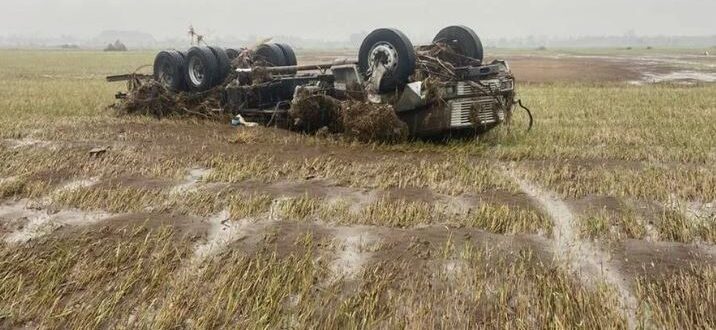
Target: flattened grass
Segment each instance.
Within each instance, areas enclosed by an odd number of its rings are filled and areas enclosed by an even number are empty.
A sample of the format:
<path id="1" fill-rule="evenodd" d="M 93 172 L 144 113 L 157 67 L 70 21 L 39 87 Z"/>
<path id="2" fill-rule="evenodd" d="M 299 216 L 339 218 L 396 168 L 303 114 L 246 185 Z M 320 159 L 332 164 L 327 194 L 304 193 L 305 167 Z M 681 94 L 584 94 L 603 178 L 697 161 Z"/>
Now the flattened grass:
<path id="1" fill-rule="evenodd" d="M 656 274 L 651 278 L 637 278 L 636 292 L 641 302 L 640 311 L 643 315 L 647 315 L 657 327 L 676 329 L 708 329 L 716 327 L 716 271 L 712 265 L 693 265 L 688 269 L 684 269 L 675 273 L 661 274 Z"/>
<path id="2" fill-rule="evenodd" d="M 588 289 L 558 267 L 541 263 L 528 249 L 512 254 L 477 247 L 470 244 L 457 247 L 446 241 L 443 252 L 431 260 L 385 259 L 372 262 L 357 275 L 358 287 L 347 285 L 348 278 L 336 281 L 317 240 L 311 235 L 298 235 L 290 250 L 278 253 L 267 245 L 251 255 L 230 246 L 228 250 L 193 268 L 188 268 L 193 238 L 164 227 L 149 229 L 143 226 L 126 226 L 52 238 L 19 248 L 1 247 L 0 308 L 4 326 L 14 327 L 31 324 L 49 328 L 82 327 L 114 327 L 167 329 L 176 327 L 225 328 L 238 326 L 251 328 L 298 327 L 452 327 L 563 327 L 608 325 L 623 328 L 626 321 L 618 309 L 614 293 L 606 288 Z"/>
<path id="3" fill-rule="evenodd" d="M 127 226 L 118 228 L 105 227 L 69 235 L 50 237 L 41 241 L 19 247 L 0 246 L 0 311 L 2 327 L 20 327 L 32 325 L 44 328 L 94 328 L 119 324 L 127 320 L 139 302 L 150 301 L 162 293 L 161 287 L 190 252 L 191 238 L 177 233 L 167 227 L 151 229 L 141 226 Z"/>

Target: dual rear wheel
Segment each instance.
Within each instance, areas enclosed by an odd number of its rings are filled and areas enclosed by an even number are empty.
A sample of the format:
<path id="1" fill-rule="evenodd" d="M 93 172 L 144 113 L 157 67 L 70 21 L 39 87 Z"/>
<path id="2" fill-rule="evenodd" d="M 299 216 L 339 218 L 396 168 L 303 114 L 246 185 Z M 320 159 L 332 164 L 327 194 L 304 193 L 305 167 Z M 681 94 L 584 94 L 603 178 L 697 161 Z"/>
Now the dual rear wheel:
<path id="1" fill-rule="evenodd" d="M 379 84 L 379 91 L 383 93 L 391 92 L 403 87 L 409 80 L 415 69 L 417 55 L 412 43 L 405 34 L 395 29 L 378 29 L 369 34 L 364 40 L 359 51 L 359 68 L 366 78 L 370 78 L 374 73 L 379 65 L 384 66 L 385 72 Z M 440 31 L 434 39 L 433 43 L 443 44 L 451 48 L 455 53 L 482 61 L 483 57 L 483 46 L 477 34 L 467 26 L 450 26 Z"/>
<path id="2" fill-rule="evenodd" d="M 226 50 L 220 47 L 199 46 L 190 48 L 187 53 L 174 50 L 162 51 L 156 56 L 154 64 L 154 78 L 171 90 L 201 92 L 223 83 L 231 70 L 231 60 L 239 55 L 239 51 L 232 49 Z M 379 85 L 379 91 L 383 93 L 391 92 L 403 87 L 415 70 L 417 54 L 413 45 L 407 36 L 397 29 L 378 29 L 369 34 L 364 40 L 360 48 L 358 65 L 360 70 L 366 78 L 371 78 L 379 64 L 386 69 Z M 483 46 L 477 34 L 470 28 L 463 26 L 451 26 L 443 29 L 435 36 L 433 43 L 442 44 L 451 48 L 455 53 L 482 61 L 483 57 Z M 259 45 L 254 52 L 254 60 L 262 65 L 269 66 L 292 66 L 297 65 L 296 55 L 289 45 L 277 43 Z"/>
<path id="3" fill-rule="evenodd" d="M 231 71 L 231 60 L 240 54 L 239 50 L 210 46 L 197 46 L 190 48 L 186 53 L 175 50 L 168 50 L 158 53 L 154 62 L 154 79 L 173 91 L 185 91 L 200 92 L 208 90 L 223 83 Z M 271 66 L 291 66 L 297 64 L 295 53 L 289 45 L 283 44 L 263 44 L 256 49 L 256 58 Z"/>

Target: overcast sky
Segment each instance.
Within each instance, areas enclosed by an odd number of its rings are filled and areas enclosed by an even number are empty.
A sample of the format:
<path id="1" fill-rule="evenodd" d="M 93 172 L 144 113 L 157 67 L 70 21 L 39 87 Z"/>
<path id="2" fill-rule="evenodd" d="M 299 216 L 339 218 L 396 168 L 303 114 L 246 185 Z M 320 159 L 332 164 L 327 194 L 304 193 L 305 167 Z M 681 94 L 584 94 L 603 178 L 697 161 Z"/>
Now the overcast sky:
<path id="1" fill-rule="evenodd" d="M 184 36 L 188 26 L 192 24 L 201 32 L 210 36 L 235 36 L 241 38 L 252 35 L 261 36 L 288 35 L 327 40 L 346 40 L 350 33 L 370 30 L 379 27 L 396 27 L 416 38 L 430 38 L 442 27 L 453 24 L 464 24 L 475 28 L 481 36 L 488 38 L 517 37 L 532 35 L 561 37 L 576 36 L 622 35 L 631 30 L 640 35 L 716 35 L 716 0 L 303 0 L 209 0 L 205 1 L 193 0 L 0 0 L 0 35 L 16 35 L 46 37 L 69 35 L 80 37 L 93 37 L 103 30 L 131 30 L 147 32 L 159 39 Z"/>

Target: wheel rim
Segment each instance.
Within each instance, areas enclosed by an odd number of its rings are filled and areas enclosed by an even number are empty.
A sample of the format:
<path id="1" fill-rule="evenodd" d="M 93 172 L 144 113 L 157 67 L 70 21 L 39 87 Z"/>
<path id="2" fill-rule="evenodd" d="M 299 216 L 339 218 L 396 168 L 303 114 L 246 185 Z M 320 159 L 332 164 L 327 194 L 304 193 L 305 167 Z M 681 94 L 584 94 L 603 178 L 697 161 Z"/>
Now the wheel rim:
<path id="1" fill-rule="evenodd" d="M 189 77 L 193 85 L 197 86 L 201 85 L 204 81 L 205 77 L 205 68 L 201 60 L 196 57 L 192 57 L 189 62 L 188 69 Z"/>
<path id="2" fill-rule="evenodd" d="M 371 48 L 369 58 L 369 70 L 371 73 L 374 69 L 377 63 L 382 63 L 386 67 L 388 71 L 393 71 L 397 68 L 399 61 L 398 53 L 396 48 L 390 43 L 386 42 L 381 42 L 376 44 Z"/>

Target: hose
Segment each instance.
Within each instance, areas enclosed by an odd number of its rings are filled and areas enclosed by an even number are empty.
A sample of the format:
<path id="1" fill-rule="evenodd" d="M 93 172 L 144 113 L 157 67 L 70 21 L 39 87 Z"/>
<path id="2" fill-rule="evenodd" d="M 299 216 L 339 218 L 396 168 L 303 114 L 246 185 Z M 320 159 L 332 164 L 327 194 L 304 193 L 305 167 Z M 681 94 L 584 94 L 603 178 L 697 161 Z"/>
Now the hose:
<path id="1" fill-rule="evenodd" d="M 527 112 L 529 119 L 528 133 L 532 129 L 534 121 L 533 116 L 530 110 L 531 109 L 529 109 L 523 105 L 521 99 L 518 99 L 517 102 L 518 105 Z"/>

